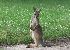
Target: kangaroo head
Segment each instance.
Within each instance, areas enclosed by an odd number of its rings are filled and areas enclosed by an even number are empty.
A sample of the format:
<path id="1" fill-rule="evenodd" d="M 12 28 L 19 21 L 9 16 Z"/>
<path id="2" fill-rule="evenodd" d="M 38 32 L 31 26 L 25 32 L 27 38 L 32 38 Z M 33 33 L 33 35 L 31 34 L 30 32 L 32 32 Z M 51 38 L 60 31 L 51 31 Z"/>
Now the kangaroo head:
<path id="1" fill-rule="evenodd" d="M 34 11 L 34 15 L 37 17 L 39 17 L 39 16 L 41 9 L 35 8 L 33 6 Z"/>

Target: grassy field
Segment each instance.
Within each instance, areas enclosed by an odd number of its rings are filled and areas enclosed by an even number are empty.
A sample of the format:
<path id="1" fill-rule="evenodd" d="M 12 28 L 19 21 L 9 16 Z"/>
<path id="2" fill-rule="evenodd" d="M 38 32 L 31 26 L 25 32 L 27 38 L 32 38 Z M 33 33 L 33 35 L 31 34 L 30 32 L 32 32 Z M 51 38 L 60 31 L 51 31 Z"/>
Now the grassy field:
<path id="1" fill-rule="evenodd" d="M 36 6 L 34 7 L 39 7 L 41 9 L 40 18 L 40 23 L 42 27 L 44 37 L 43 35 L 43 37 L 44 39 L 49 40 L 54 40 L 59 38 L 60 37 L 65 38 L 63 37 L 70 38 L 70 9 L 69 4 L 70 6 L 70 0 L 42 0 L 44 1 L 40 0 L 0 0 L 0 45 L 7 44 L 9 45 L 14 44 L 24 43 L 27 44 L 31 42 L 32 40 L 30 36 L 29 35 L 29 22 L 31 17 L 33 13 L 33 7 Z"/>

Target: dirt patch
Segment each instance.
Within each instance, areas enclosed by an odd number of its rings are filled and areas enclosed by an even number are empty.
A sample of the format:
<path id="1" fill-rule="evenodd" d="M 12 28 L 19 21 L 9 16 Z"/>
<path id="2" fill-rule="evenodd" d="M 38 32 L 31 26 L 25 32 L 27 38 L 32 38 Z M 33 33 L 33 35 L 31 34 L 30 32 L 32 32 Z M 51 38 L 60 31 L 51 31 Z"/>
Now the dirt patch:
<path id="1" fill-rule="evenodd" d="M 48 42 L 46 44 L 48 45 L 45 47 L 41 47 L 43 46 L 32 48 L 26 48 L 26 45 L 23 44 L 11 46 L 3 46 L 5 47 L 1 46 L 0 49 L 1 50 L 70 50 L 70 41 L 65 39 L 61 39 L 55 42 L 46 41 Z"/>
<path id="2" fill-rule="evenodd" d="M 64 46 L 63 47 L 57 46 L 46 47 L 42 47 L 30 48 L 26 48 L 26 45 L 22 44 L 24 45 L 19 45 L 13 46 L 9 47 L 11 46 L 4 47 L 4 50 L 70 50 L 70 45 Z"/>

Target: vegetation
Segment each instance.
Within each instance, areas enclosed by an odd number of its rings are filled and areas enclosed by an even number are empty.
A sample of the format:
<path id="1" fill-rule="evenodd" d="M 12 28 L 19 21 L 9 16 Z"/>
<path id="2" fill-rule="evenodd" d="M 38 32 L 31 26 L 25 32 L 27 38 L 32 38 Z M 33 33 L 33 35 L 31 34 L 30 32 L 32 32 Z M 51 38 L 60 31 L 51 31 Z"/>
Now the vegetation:
<path id="1" fill-rule="evenodd" d="M 31 42 L 32 40 L 30 36 L 29 35 L 29 22 L 31 17 L 33 13 L 33 6 L 38 7 L 41 9 L 40 18 L 40 23 L 42 27 L 43 31 L 43 38 L 47 40 L 59 39 L 58 38 L 60 37 L 65 38 L 63 37 L 70 38 L 70 9 L 69 4 L 70 6 L 70 0 L 0 0 L 0 45 L 4 45 L 5 44 L 9 45 L 14 44 L 12 45 L 17 44 L 18 44 L 22 43 L 27 44 Z"/>

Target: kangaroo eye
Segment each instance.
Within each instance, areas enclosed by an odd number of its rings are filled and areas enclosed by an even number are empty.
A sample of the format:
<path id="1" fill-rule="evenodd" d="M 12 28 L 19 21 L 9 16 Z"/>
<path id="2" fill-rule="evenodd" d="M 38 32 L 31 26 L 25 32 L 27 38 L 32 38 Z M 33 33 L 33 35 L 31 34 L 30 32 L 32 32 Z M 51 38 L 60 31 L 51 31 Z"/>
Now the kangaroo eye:
<path id="1" fill-rule="evenodd" d="M 37 13 L 33 14 L 36 15 L 36 14 Z"/>

